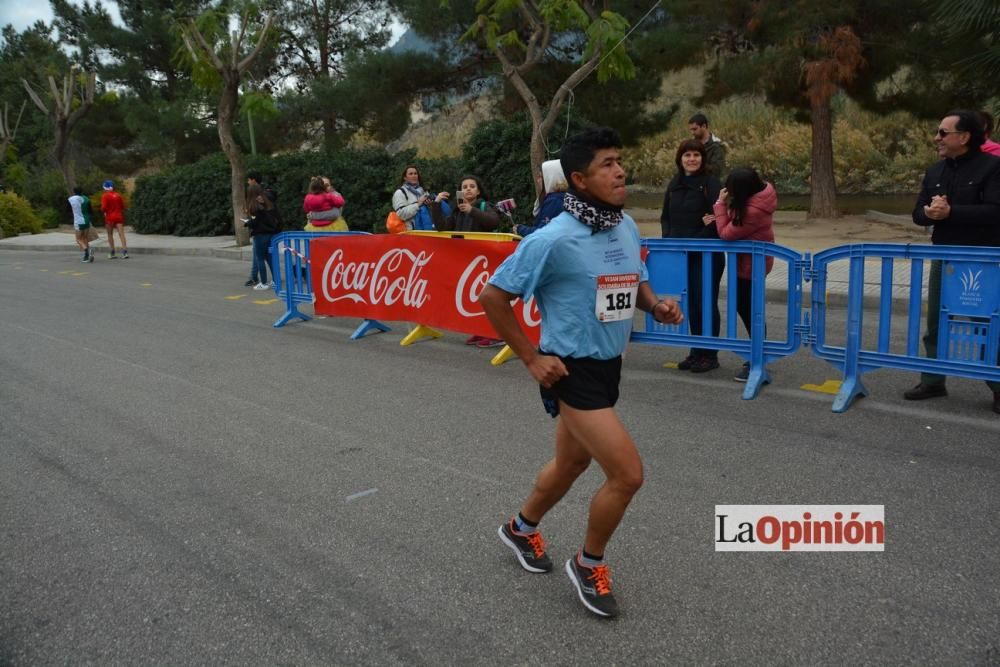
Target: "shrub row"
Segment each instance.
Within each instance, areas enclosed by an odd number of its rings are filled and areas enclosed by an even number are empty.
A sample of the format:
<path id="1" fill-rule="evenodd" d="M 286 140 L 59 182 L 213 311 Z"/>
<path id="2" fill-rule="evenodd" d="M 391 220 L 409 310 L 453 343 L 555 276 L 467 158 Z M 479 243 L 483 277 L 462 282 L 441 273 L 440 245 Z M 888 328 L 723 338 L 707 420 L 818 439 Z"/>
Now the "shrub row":
<path id="1" fill-rule="evenodd" d="M 462 175 L 475 174 L 481 178 L 492 201 L 513 197 L 520 208 L 515 212 L 519 223 L 530 217 L 534 193 L 528 149 L 532 126 L 525 118 L 482 123 L 469 138 L 460 157 L 416 160 L 414 149 L 391 155 L 380 149 L 344 149 L 333 153 L 309 152 L 247 158 L 247 170 L 260 172 L 277 194 L 278 209 L 284 229 L 301 229 L 305 221 L 301 205 L 312 175 L 329 176 L 335 187 L 346 198 L 344 216 L 353 231 L 383 232 L 393 193 L 399 186 L 406 165 L 415 164 L 420 168 L 425 187 L 432 192 L 457 190 Z M 223 154 L 215 154 L 191 165 L 174 168 L 137 180 L 128 219 L 138 232 L 187 236 L 228 234 L 233 232 L 229 165 Z"/>
<path id="2" fill-rule="evenodd" d="M 43 226 L 43 221 L 34 213 L 28 200 L 13 193 L 0 193 L 0 237 L 16 236 L 20 233 L 28 232 L 33 233 L 41 233 Z"/>

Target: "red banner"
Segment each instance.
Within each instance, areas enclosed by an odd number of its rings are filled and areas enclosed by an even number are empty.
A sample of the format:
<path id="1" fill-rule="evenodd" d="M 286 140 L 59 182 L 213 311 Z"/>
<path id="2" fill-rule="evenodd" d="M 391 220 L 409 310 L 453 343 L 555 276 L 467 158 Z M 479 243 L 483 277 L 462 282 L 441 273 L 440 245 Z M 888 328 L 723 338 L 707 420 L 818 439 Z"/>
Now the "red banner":
<path id="1" fill-rule="evenodd" d="M 399 235 L 321 237 L 310 242 L 311 276 L 316 299 L 315 312 L 320 315 L 394 321 L 406 321 L 468 334 L 492 337 L 497 336 L 478 302 L 478 297 L 495 269 L 516 249 L 516 242 L 481 241 Z M 532 298 L 526 304 L 519 299 L 512 304 L 516 317 L 531 340 L 538 344 L 540 317 Z"/>

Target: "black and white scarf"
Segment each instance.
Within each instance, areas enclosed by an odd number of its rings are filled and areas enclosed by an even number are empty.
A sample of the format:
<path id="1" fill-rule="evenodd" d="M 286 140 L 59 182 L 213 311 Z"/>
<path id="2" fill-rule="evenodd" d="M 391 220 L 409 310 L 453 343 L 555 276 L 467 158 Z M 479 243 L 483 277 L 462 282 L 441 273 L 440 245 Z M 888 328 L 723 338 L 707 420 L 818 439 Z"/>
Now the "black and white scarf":
<path id="1" fill-rule="evenodd" d="M 624 215 L 621 207 L 613 207 L 583 199 L 581 195 L 573 189 L 565 194 L 564 203 L 564 209 L 581 222 L 591 228 L 591 233 L 595 234 L 614 227 L 622 222 Z"/>

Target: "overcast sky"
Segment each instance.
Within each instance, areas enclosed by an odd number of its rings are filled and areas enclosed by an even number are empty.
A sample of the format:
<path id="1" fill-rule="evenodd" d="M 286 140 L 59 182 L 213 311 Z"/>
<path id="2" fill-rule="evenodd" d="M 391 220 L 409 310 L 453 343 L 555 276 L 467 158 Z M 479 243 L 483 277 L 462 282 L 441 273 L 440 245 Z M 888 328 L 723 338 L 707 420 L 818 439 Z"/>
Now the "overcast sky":
<path id="1" fill-rule="evenodd" d="M 47 24 L 53 20 L 53 14 L 48 0 L 0 0 L 0 27 L 12 24 L 17 31 L 22 31 L 38 20 L 44 20 Z M 112 1 L 103 3 L 108 10 L 114 20 L 119 21 L 119 16 L 116 3 Z M 394 43 L 404 31 L 404 27 L 394 22 L 392 29 L 393 34 L 390 41 Z"/>

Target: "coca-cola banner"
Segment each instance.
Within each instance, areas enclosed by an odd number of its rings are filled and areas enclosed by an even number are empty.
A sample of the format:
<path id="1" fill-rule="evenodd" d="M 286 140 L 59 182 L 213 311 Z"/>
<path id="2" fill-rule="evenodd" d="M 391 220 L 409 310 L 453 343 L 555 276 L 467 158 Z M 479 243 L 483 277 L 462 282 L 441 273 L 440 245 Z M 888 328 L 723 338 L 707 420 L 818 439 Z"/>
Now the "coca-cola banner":
<path id="1" fill-rule="evenodd" d="M 478 302 L 478 297 L 495 269 L 517 248 L 514 241 L 486 241 L 401 235 L 329 236 L 312 240 L 310 249 L 312 282 L 316 299 L 315 312 L 320 315 L 409 322 L 475 335 L 495 337 L 495 333 Z M 514 312 L 529 338 L 538 344 L 540 317 L 532 299 L 525 303 L 519 299 L 513 303 Z"/>

